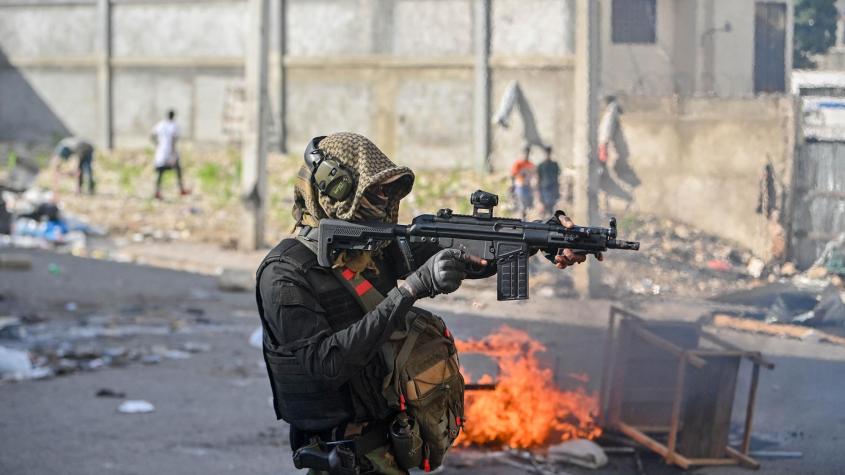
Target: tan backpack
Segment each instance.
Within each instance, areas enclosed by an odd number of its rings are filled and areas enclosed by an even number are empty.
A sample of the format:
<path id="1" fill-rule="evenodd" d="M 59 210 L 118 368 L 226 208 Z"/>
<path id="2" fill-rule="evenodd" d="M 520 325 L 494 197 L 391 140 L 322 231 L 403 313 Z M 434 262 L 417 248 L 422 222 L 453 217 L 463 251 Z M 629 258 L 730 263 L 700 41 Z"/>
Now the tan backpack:
<path id="1" fill-rule="evenodd" d="M 402 469 L 420 468 L 426 471 L 434 470 L 441 465 L 450 446 L 459 435 L 464 416 L 464 384 L 454 340 L 443 320 L 427 311 L 413 307 L 406 313 L 404 326 L 392 334 L 380 351 L 387 370 L 381 389 L 381 394 L 388 405 L 398 413 L 390 425 L 391 441 L 397 461 Z M 347 269 L 336 269 L 336 274 L 367 313 L 385 298 L 361 276 Z"/>

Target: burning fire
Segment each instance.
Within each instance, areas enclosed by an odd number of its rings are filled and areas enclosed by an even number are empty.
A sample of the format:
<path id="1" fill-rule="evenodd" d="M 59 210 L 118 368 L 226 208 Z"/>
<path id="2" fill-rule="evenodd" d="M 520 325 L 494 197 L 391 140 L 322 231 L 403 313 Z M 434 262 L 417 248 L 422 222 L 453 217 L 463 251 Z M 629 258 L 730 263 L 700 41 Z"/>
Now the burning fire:
<path id="1" fill-rule="evenodd" d="M 457 443 L 463 445 L 507 445 L 513 447 L 524 448 L 578 438 L 594 439 L 602 433 L 592 416 L 597 412 L 598 404 L 597 396 L 588 394 L 583 388 L 572 391 L 562 391 L 554 385 L 552 370 L 541 366 L 535 354 L 545 351 L 545 347 L 526 333 L 503 325 L 497 332 L 481 340 L 455 341 L 460 352 L 485 354 L 495 360 L 498 364 L 500 371 L 495 389 L 468 392 L 466 396 L 465 425 Z M 477 383 L 494 383 L 493 378 L 485 374 Z M 580 382 L 586 382 L 586 375 L 571 375 Z M 468 382 L 470 377 L 463 371 Z"/>

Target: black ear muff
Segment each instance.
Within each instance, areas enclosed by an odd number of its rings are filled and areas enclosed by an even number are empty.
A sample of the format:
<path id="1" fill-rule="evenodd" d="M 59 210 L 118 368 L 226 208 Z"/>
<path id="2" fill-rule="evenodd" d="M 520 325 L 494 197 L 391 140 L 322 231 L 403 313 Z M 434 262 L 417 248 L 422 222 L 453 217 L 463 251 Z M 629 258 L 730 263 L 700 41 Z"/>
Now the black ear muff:
<path id="1" fill-rule="evenodd" d="M 337 161 L 326 156 L 318 147 L 319 143 L 326 136 L 319 136 L 311 140 L 306 148 L 304 156 L 305 162 L 312 171 L 311 176 L 312 183 L 318 188 L 319 192 L 336 201 L 342 201 L 346 199 L 354 189 L 355 182 L 351 173 L 347 170 Z"/>

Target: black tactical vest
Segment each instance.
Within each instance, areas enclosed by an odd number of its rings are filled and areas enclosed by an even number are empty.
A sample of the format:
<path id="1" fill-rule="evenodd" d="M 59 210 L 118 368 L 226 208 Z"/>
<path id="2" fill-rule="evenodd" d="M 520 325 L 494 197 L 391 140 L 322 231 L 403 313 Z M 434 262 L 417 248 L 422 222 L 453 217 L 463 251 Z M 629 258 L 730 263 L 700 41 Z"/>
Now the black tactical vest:
<path id="1" fill-rule="evenodd" d="M 292 352 L 304 342 L 278 342 L 270 332 L 267 324 L 258 284 L 255 293 L 264 331 L 263 353 L 273 393 L 276 415 L 300 430 L 311 432 L 320 432 L 348 422 L 377 421 L 385 418 L 392 413 L 381 395 L 381 383 L 387 371 L 380 359 L 376 358 L 358 375 L 338 389 L 333 389 L 306 373 Z M 362 318 L 364 314 L 354 297 L 347 291 L 330 270 L 318 266 L 315 254 L 296 239 L 284 239 L 265 257 L 257 271 L 256 282 L 260 285 L 262 274 L 268 266 L 276 262 L 284 262 L 294 267 L 304 278 L 314 291 L 319 308 L 311 308 L 316 311 L 322 310 L 333 332 L 340 331 Z M 385 294 L 396 284 L 388 268 L 378 274 L 382 277 L 370 281 Z M 307 302 L 298 302 L 296 293 L 281 296 L 287 305 Z"/>

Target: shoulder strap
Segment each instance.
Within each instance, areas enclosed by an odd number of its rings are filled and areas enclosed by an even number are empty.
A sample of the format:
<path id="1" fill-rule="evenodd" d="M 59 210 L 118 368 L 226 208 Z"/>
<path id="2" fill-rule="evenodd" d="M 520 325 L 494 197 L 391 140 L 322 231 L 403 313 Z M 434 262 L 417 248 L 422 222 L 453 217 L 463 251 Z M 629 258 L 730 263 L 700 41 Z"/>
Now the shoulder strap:
<path id="1" fill-rule="evenodd" d="M 385 297 L 367 280 L 359 274 L 354 272 L 345 266 L 344 268 L 336 268 L 332 271 L 338 279 L 348 291 L 352 294 L 356 301 L 365 313 L 374 309 Z"/>

